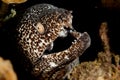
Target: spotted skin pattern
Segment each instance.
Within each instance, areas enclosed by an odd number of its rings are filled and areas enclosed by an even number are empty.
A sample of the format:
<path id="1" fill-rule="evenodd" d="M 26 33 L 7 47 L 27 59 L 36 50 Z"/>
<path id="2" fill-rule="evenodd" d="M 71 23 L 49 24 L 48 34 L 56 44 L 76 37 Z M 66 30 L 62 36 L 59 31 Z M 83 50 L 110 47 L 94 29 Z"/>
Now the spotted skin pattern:
<path id="1" fill-rule="evenodd" d="M 50 4 L 38 4 L 27 9 L 23 15 L 22 19 L 21 19 L 20 23 L 17 28 L 18 35 L 17 36 L 18 43 L 21 50 L 25 57 L 29 60 L 32 65 L 32 69 L 29 71 L 40 80 L 60 80 L 64 79 L 66 74 L 71 70 L 70 66 L 74 66 L 73 64 L 76 59 L 90 46 L 90 38 L 87 32 L 81 33 L 76 31 L 72 26 L 72 12 L 65 9 L 56 7 Z M 49 54 L 46 54 L 45 51 L 49 49 L 52 50 L 53 45 L 54 46 L 53 42 L 59 37 L 66 37 L 67 33 L 70 33 L 75 39 L 75 41 L 71 43 L 73 44 L 67 49 L 62 51 Z M 66 30 L 69 29 L 69 31 Z M 40 23 L 40 27 L 39 25 Z"/>

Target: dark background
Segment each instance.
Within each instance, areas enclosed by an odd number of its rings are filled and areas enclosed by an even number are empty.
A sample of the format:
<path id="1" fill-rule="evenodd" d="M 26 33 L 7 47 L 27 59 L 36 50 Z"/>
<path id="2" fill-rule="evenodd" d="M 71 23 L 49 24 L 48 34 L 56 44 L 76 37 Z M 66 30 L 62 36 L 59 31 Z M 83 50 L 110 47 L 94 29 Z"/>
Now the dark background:
<path id="1" fill-rule="evenodd" d="M 120 48 L 119 50 L 120 41 L 119 37 L 120 31 L 119 27 L 120 25 L 120 8 L 118 7 L 111 8 L 105 7 L 102 4 L 100 0 L 28 0 L 28 1 L 22 4 L 14 5 L 16 6 L 10 5 L 10 8 L 15 8 L 17 12 L 17 16 L 16 17 L 11 19 L 5 23 L 3 27 L 0 28 L 0 56 L 1 56 L 6 59 L 10 59 L 12 61 L 14 68 L 17 73 L 19 80 L 33 80 L 28 73 L 24 71 L 19 61 L 20 57 L 15 55 L 17 55 L 17 54 L 15 41 L 13 37 L 14 33 L 15 35 L 15 31 L 14 31 L 16 26 L 19 22 L 19 20 L 18 16 L 20 15 L 29 7 L 36 4 L 47 3 L 52 4 L 55 6 L 67 9 L 73 11 L 73 26 L 77 31 L 82 32 L 87 31 L 91 38 L 91 45 L 80 58 L 80 61 L 88 61 L 93 60 L 97 57 L 97 53 L 102 50 L 103 50 L 103 48 L 99 35 L 99 28 L 101 23 L 103 22 L 107 22 L 109 31 L 108 34 L 109 35 L 111 51 L 117 54 L 120 54 Z"/>

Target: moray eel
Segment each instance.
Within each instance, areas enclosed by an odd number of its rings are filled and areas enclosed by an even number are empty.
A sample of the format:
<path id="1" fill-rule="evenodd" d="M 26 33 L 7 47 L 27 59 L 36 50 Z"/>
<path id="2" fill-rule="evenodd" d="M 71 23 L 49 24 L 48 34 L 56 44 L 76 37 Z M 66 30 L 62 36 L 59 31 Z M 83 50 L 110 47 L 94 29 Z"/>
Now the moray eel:
<path id="1" fill-rule="evenodd" d="M 37 4 L 27 9 L 23 15 L 22 19 L 21 19 L 17 28 L 17 32 L 18 32 L 17 38 L 20 50 L 22 51 L 20 55 L 24 55 L 25 59 L 29 61 L 31 65 L 31 67 L 31 69 L 29 70 L 31 73 L 32 74 L 40 80 L 60 80 L 64 79 L 66 75 L 71 69 L 75 64 L 73 63 L 76 63 L 76 58 L 78 61 L 78 58 L 90 45 L 91 40 L 89 34 L 86 32 L 82 33 L 78 32 L 73 28 L 72 24 L 72 20 L 73 16 L 72 15 L 72 11 L 69 11 L 63 8 L 59 8 L 53 5 L 49 4 Z M 50 51 L 52 50 L 54 46 L 54 42 L 57 38 L 62 37 L 67 37 L 68 33 L 69 34 L 75 39 L 67 49 L 57 52 L 50 53 L 46 53 L 46 50 Z M 27 65 L 27 63 L 25 63 L 26 66 L 30 66 L 30 65 Z"/>

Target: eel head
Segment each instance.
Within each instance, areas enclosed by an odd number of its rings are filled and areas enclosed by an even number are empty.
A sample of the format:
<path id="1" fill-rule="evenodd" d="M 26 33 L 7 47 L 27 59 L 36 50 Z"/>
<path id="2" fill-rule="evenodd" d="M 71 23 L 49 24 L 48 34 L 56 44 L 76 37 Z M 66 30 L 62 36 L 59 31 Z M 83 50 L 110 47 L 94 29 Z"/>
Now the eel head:
<path id="1" fill-rule="evenodd" d="M 72 62 L 76 59 L 90 46 L 90 41 L 91 43 L 90 37 L 87 32 L 81 33 L 76 31 L 72 26 L 72 20 L 73 16 L 72 15 L 72 11 L 69 11 L 65 9 L 56 7 L 52 5 L 48 4 L 38 4 L 27 9 L 25 13 L 24 12 L 23 17 L 20 22 L 17 29 L 18 33 L 18 43 L 21 50 L 25 57 L 29 60 L 32 65 L 32 69 L 30 69 L 30 72 L 32 72 L 32 74 L 42 79 L 51 78 L 52 80 L 57 79 L 62 79 L 65 74 L 71 69 L 69 68 L 68 68 Z M 73 37 L 74 41 L 70 43 L 70 46 L 63 50 L 55 52 L 51 52 L 53 51 L 55 42 L 58 38 L 63 37 L 67 37 L 69 36 Z M 71 38 L 67 40 L 70 41 Z M 60 77 L 60 74 L 64 74 L 62 75 Z M 58 42 L 62 42 L 62 39 L 61 41 Z M 63 44 L 65 44 L 64 42 Z"/>

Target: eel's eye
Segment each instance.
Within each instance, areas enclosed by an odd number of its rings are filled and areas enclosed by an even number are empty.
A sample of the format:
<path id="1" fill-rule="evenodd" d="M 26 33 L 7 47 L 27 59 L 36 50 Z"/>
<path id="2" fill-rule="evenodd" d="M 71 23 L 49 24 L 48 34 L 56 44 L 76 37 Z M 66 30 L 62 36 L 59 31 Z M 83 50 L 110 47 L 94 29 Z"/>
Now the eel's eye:
<path id="1" fill-rule="evenodd" d="M 44 26 L 39 22 L 36 24 L 36 28 L 40 34 L 44 34 L 45 30 Z"/>

